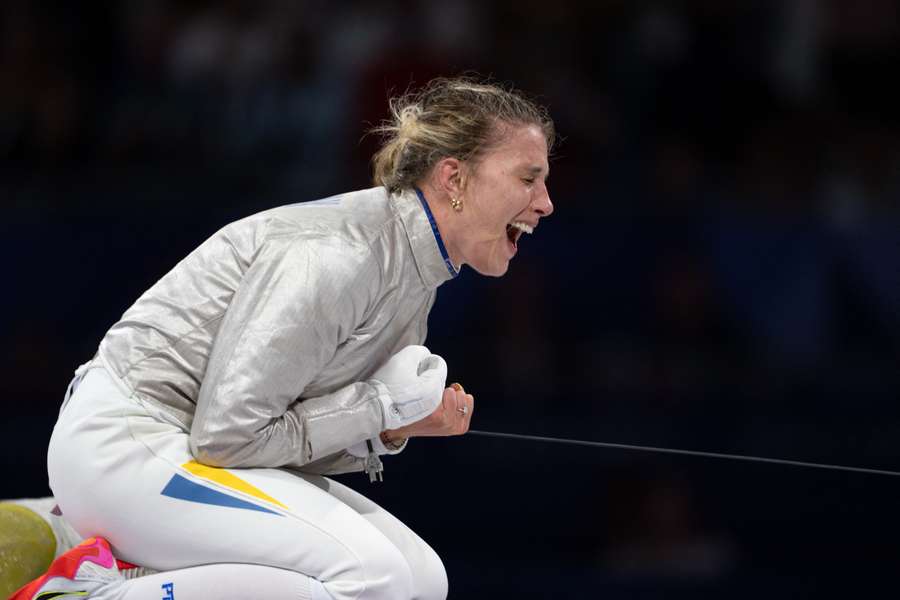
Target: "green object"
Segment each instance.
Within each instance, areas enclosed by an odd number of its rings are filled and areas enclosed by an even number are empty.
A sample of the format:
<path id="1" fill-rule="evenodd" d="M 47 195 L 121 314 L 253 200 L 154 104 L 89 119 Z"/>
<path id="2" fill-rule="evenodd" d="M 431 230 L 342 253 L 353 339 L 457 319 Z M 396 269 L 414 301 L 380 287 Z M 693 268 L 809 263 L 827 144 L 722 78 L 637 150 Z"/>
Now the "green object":
<path id="1" fill-rule="evenodd" d="M 0 503 L 0 598 L 5 598 L 30 581 L 43 574 L 49 567 L 54 557 L 56 549 L 56 541 L 53 531 L 47 522 L 36 513 L 29 509 L 12 503 Z"/>

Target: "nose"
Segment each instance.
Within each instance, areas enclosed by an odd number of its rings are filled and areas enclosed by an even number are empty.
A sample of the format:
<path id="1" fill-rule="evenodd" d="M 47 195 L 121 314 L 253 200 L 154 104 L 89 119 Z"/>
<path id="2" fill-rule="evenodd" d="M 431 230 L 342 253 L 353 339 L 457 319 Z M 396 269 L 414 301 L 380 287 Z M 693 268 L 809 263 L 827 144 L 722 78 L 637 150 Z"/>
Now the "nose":
<path id="1" fill-rule="evenodd" d="M 546 185 L 542 185 L 540 190 L 533 203 L 533 209 L 542 217 L 550 216 L 554 210 L 554 206 L 549 196 L 549 192 Z"/>

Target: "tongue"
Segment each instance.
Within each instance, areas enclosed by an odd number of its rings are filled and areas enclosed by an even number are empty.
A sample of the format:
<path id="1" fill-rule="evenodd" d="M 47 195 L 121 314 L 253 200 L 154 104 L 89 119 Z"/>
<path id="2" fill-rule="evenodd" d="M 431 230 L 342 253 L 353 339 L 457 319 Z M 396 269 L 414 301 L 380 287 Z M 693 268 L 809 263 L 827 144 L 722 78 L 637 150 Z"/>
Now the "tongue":
<path id="1" fill-rule="evenodd" d="M 517 247 L 517 239 L 519 234 L 518 230 L 510 225 L 507 225 L 507 236 L 509 240 L 516 249 Z"/>

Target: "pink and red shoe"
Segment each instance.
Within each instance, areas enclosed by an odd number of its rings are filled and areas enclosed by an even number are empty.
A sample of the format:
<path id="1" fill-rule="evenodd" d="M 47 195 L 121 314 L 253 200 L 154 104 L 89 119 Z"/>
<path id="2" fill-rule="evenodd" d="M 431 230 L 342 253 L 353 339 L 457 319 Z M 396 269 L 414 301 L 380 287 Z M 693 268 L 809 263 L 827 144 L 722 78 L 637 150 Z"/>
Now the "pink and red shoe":
<path id="1" fill-rule="evenodd" d="M 131 568 L 135 566 L 118 562 L 113 556 L 108 543 L 102 538 L 87 539 L 55 559 L 45 574 L 20 589 L 11 596 L 8 600 L 48 600 L 52 598 L 89 597 L 92 592 L 105 585 L 126 579 L 119 570 L 120 563 L 123 568 Z"/>

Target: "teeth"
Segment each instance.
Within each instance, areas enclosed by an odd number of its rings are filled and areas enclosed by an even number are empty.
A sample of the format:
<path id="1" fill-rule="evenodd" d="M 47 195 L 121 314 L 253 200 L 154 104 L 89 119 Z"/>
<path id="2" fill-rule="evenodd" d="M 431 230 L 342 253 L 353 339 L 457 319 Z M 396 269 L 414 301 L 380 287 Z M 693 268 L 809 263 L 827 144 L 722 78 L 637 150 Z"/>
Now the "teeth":
<path id="1" fill-rule="evenodd" d="M 510 226 L 520 230 L 525 233 L 529 234 L 533 234 L 533 227 L 525 223 L 516 221 L 510 224 Z"/>

